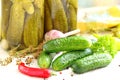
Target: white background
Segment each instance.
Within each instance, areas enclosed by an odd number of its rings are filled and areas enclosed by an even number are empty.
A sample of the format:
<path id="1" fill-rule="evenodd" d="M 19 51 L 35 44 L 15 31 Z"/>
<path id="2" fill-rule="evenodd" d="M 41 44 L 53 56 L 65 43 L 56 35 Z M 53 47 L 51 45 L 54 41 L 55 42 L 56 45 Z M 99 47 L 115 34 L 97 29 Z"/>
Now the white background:
<path id="1" fill-rule="evenodd" d="M 62 74 L 59 74 L 59 71 L 57 76 L 53 76 L 47 79 L 48 80 L 64 80 L 62 79 L 67 80 L 120 80 L 120 67 L 117 65 L 120 65 L 120 54 L 119 52 L 109 66 L 105 67 L 106 68 L 99 69 L 89 72 L 83 74 L 75 75 L 72 77 L 70 76 L 71 72 L 71 70 L 70 69 L 62 71 Z M 38 78 L 30 77 L 22 74 L 18 71 L 17 66 L 14 60 L 13 62 L 9 64 L 10 65 L 3 67 L 4 66 L 0 66 L 0 80 L 9 80 L 7 79 L 12 80 L 44 80 L 40 78 Z M 0 50 L 0 58 L 2 57 L 3 59 L 6 55 L 5 56 L 6 52 L 4 52 L 1 48 Z M 36 60 L 33 65 L 35 67 L 37 67 L 36 62 Z M 0 5 L 0 16 L 1 14 L 1 3 Z"/>

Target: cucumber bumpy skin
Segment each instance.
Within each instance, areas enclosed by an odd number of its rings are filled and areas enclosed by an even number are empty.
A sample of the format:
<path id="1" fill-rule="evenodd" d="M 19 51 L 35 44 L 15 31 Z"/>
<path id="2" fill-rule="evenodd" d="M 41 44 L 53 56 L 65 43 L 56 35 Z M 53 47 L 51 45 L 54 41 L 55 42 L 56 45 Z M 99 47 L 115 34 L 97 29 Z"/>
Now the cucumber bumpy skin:
<path id="1" fill-rule="evenodd" d="M 51 40 L 47 42 L 43 45 L 43 50 L 50 53 L 54 52 L 67 51 L 79 50 L 83 50 L 90 47 L 92 43 L 90 40 L 82 36 L 71 36 L 69 37 L 59 38 Z"/>
<path id="2" fill-rule="evenodd" d="M 86 72 L 100 68 L 107 66 L 112 60 L 112 56 L 111 55 L 107 53 L 102 53 L 98 54 L 94 53 L 96 54 L 90 55 L 81 59 L 76 60 L 71 67 L 72 67 L 73 71 L 74 72 L 78 74 Z"/>
<path id="3" fill-rule="evenodd" d="M 49 68 L 51 63 L 52 59 L 49 54 L 48 54 L 43 51 L 42 51 L 39 56 L 37 60 L 38 66 L 41 68 Z"/>
<path id="4" fill-rule="evenodd" d="M 58 71 L 62 70 L 70 66 L 73 62 L 79 58 L 83 58 L 84 57 L 92 54 L 91 48 L 90 50 L 89 48 L 84 50 L 78 51 L 73 51 L 64 53 L 55 59 L 52 63 L 52 69 Z"/>

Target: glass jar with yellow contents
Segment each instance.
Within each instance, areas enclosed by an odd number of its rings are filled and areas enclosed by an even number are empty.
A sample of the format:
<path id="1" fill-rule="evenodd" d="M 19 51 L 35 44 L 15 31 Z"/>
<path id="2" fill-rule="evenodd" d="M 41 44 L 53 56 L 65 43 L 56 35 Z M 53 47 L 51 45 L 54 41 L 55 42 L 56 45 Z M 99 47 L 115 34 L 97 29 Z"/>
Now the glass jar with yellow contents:
<path id="1" fill-rule="evenodd" d="M 11 48 L 13 48 L 19 45 L 21 45 L 21 48 L 25 48 L 31 46 L 36 47 L 39 43 L 40 42 L 43 40 L 44 28 L 44 0 L 2 0 L 2 29 L 1 27 L 2 33 L 2 38 L 7 40 Z"/>
<path id="2" fill-rule="evenodd" d="M 78 4 L 78 0 L 2 0 L 2 34 L 2 38 L 7 40 L 10 47 L 11 48 L 18 47 L 16 46 L 20 45 L 20 49 L 23 49 L 31 46 L 35 47 L 39 45 L 39 43 L 43 41 L 44 39 L 44 34 L 49 31 L 55 29 L 60 31 L 64 33 L 65 32 L 67 32 L 76 29 L 77 23 L 77 14 Z"/>
<path id="3" fill-rule="evenodd" d="M 77 19 L 77 14 L 78 4 L 78 0 L 45 0 L 45 31 L 48 31 L 52 29 L 56 29 L 62 31 L 62 32 L 66 32 L 76 29 Z"/>

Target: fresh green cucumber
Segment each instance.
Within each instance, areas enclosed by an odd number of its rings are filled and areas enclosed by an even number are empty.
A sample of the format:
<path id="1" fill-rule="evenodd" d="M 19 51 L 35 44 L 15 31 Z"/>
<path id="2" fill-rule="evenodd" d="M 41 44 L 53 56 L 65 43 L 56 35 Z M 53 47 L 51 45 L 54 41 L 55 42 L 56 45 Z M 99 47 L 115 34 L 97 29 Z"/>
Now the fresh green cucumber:
<path id="1" fill-rule="evenodd" d="M 52 59 L 49 55 L 50 54 L 45 53 L 47 52 L 42 51 L 39 56 L 37 60 L 38 64 L 39 67 L 42 68 L 49 68 L 51 63 Z"/>
<path id="2" fill-rule="evenodd" d="M 90 50 L 89 48 L 84 50 L 78 51 L 73 51 L 64 53 L 55 59 L 52 63 L 52 69 L 58 71 L 62 70 L 70 66 L 73 62 L 79 58 L 82 58 L 91 54 L 92 54 L 91 48 Z"/>
<path id="3" fill-rule="evenodd" d="M 94 53 L 96 54 L 90 55 L 81 59 L 76 60 L 73 64 L 72 67 L 74 72 L 79 74 L 80 73 L 88 72 L 89 71 L 104 67 L 108 65 L 112 60 L 112 56 L 111 55 L 107 53 L 102 53 L 98 54 Z"/>
<path id="4" fill-rule="evenodd" d="M 55 52 L 66 51 L 79 50 L 83 50 L 91 46 L 91 41 L 88 39 L 82 36 L 71 36 L 69 37 L 59 38 L 51 40 L 47 42 L 43 45 L 43 50 L 50 53 Z"/>

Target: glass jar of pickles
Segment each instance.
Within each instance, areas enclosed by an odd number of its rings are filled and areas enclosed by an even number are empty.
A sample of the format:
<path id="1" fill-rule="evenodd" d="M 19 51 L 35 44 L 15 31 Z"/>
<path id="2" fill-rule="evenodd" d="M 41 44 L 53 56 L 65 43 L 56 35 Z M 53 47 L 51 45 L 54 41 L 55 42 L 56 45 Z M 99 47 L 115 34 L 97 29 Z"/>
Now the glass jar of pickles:
<path id="1" fill-rule="evenodd" d="M 26 47 L 32 46 L 36 47 L 39 43 L 39 42 L 43 40 L 44 28 L 44 0 L 2 0 L 2 38 L 6 39 L 8 42 L 11 48 L 15 47 L 19 45 L 20 45 L 25 48 Z"/>
<path id="2" fill-rule="evenodd" d="M 77 19 L 77 14 L 78 4 L 78 0 L 45 0 L 45 31 L 48 31 L 52 29 L 56 29 L 62 31 L 62 32 L 66 32 L 76 29 Z"/>
<path id="3" fill-rule="evenodd" d="M 49 31 L 53 29 L 59 30 L 63 32 L 67 32 L 76 29 L 77 20 L 77 16 L 78 0 L 2 0 L 2 34 L 2 38 L 7 40 L 10 47 L 10 48 L 14 48 L 20 45 L 20 49 L 23 49 L 28 47 L 31 46 L 35 47 L 39 45 L 39 43 L 43 41 L 44 35 L 47 31 Z"/>

